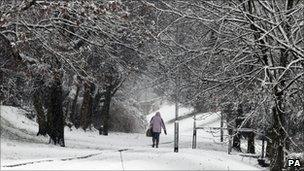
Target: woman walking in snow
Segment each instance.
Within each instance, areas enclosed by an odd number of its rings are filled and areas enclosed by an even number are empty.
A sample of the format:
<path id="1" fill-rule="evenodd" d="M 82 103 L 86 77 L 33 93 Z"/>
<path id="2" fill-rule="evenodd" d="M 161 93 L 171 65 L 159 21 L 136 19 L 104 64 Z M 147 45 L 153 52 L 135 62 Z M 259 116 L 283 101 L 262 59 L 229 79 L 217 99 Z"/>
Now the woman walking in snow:
<path id="1" fill-rule="evenodd" d="M 153 144 L 152 147 L 154 147 L 158 148 L 159 141 L 159 137 L 161 132 L 161 128 L 163 128 L 165 134 L 167 135 L 166 129 L 163 119 L 161 117 L 160 112 L 158 112 L 151 118 L 150 122 L 150 126 L 152 130 L 152 140 Z"/>

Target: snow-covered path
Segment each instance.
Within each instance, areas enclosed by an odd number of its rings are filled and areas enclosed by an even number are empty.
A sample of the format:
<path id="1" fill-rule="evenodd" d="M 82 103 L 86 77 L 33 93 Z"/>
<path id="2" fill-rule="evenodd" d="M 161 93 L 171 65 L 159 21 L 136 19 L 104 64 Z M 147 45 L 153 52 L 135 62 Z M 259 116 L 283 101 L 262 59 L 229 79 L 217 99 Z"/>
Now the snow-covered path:
<path id="1" fill-rule="evenodd" d="M 84 132 L 80 130 L 69 131 L 67 128 L 65 133 L 66 143 L 65 148 L 47 144 L 48 138 L 35 136 L 37 124 L 29 120 L 16 109 L 2 106 L 1 109 L 1 170 L 20 170 L 24 169 L 35 170 L 88 170 L 160 170 L 241 170 L 260 170 L 256 165 L 256 160 L 247 158 L 243 159 L 237 155 L 228 155 L 226 151 L 226 145 L 218 142 L 211 134 L 203 133 L 198 137 L 198 145 L 199 149 L 191 150 L 191 133 L 193 120 L 191 118 L 180 121 L 181 131 L 179 153 L 173 153 L 173 128 L 172 124 L 167 125 L 168 135 L 161 135 L 161 143 L 159 149 L 151 148 L 151 139 L 141 134 L 112 133 L 107 137 L 98 135 L 97 131 L 90 131 Z M 169 120 L 175 114 L 170 111 L 175 109 L 172 105 L 168 105 L 160 109 L 165 120 Z M 203 122 L 210 124 L 216 124 L 216 114 L 208 119 L 202 119 L 199 124 L 203 124 Z M 181 109 L 181 114 L 185 114 L 190 111 L 186 109 Z M 201 118 L 207 114 L 202 114 Z M 120 153 L 119 150 L 125 150 Z M 150 114 L 147 119 L 151 118 Z"/>

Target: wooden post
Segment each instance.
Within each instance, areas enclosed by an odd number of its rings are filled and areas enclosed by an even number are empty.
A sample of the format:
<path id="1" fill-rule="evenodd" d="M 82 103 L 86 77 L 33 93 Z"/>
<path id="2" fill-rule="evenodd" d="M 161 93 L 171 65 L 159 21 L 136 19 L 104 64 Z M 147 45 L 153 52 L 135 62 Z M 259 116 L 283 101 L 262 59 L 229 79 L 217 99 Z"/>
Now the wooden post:
<path id="1" fill-rule="evenodd" d="M 228 154 L 231 154 L 232 148 L 232 137 L 233 131 L 230 127 L 228 130 L 229 137 L 228 146 Z"/>
<path id="2" fill-rule="evenodd" d="M 179 133 L 179 123 L 177 120 L 174 124 L 175 128 L 175 131 L 176 133 L 174 137 L 174 152 L 176 152 L 177 154 L 178 150 L 179 136 L 178 131 Z"/>
<path id="3" fill-rule="evenodd" d="M 196 124 L 196 114 L 194 115 L 193 130 L 193 134 L 192 145 L 192 149 L 195 149 L 196 147 L 197 137 L 196 133 L 197 135 Z"/>
<path id="4" fill-rule="evenodd" d="M 174 152 L 178 152 L 178 148 L 179 134 L 179 130 L 178 115 L 178 102 L 176 98 L 175 109 L 175 116 L 174 131 Z"/>
<path id="5" fill-rule="evenodd" d="M 220 131 L 220 141 L 223 142 L 223 124 L 224 120 L 223 116 L 223 112 L 221 112 L 221 116 L 220 127 L 221 128 Z"/>

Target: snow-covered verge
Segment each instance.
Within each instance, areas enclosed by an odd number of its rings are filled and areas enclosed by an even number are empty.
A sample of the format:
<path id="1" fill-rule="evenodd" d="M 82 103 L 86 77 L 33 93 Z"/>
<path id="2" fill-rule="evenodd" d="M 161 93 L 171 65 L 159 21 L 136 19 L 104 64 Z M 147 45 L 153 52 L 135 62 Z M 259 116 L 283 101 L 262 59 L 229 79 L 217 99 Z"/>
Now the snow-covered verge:
<path id="1" fill-rule="evenodd" d="M 161 143 L 159 149 L 151 148 L 151 139 L 142 134 L 136 133 L 131 134 L 110 132 L 109 136 L 101 136 L 95 131 L 90 131 L 84 132 L 80 130 L 73 130 L 65 129 L 65 135 L 66 147 L 60 147 L 48 144 L 48 137 L 37 137 L 36 133 L 38 129 L 38 125 L 24 116 L 24 111 L 14 108 L 6 106 L 1 106 L 0 110 L 1 114 L 1 170 L 22 170 L 26 169 L 31 170 L 95 170 L 165 170 L 163 169 L 172 170 L 260 170 L 255 159 L 243 158 L 238 155 L 228 155 L 226 151 L 226 145 L 217 141 L 217 137 L 203 133 L 198 138 L 198 149 L 191 149 L 191 141 L 190 132 L 192 128 L 191 117 L 180 122 L 181 129 L 180 144 L 180 148 L 178 153 L 173 153 L 173 125 L 167 125 L 168 135 L 161 135 Z M 160 109 L 165 120 L 172 119 L 170 111 L 175 107 L 171 105 L 167 105 Z M 200 124 L 215 124 L 216 114 L 210 118 L 201 119 Z M 181 109 L 181 115 L 190 111 Z M 147 119 L 152 116 L 150 114 Z M 205 116 L 206 114 L 197 117 Z"/>

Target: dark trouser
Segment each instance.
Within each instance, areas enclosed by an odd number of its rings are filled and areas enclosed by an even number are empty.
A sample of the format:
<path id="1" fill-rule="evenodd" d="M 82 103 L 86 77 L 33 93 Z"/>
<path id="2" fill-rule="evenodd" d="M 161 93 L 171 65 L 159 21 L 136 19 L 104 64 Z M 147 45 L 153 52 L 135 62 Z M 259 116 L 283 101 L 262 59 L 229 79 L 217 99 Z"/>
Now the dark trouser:
<path id="1" fill-rule="evenodd" d="M 158 148 L 160 133 L 158 132 L 152 132 L 152 140 L 153 144 L 152 146 L 153 148 L 156 144 L 156 148 Z"/>

